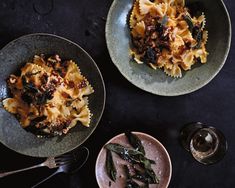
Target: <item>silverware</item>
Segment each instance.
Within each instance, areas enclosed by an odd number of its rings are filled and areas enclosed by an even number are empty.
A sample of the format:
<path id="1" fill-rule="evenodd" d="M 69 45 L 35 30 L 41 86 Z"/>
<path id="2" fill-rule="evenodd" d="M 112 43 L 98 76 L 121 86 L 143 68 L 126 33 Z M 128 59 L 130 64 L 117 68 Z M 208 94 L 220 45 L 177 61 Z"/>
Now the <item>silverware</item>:
<path id="1" fill-rule="evenodd" d="M 77 172 L 86 162 L 88 158 L 89 154 L 89 152 L 88 148 L 84 147 L 80 147 L 82 148 L 78 148 L 73 151 L 72 151 L 71 155 L 73 156 L 73 159 L 71 163 L 67 163 L 63 165 L 59 166 L 59 168 L 53 173 L 48 177 L 44 179 L 31 187 L 34 188 L 38 186 L 52 177 L 59 173 L 63 173 L 70 174 Z"/>
<path id="2" fill-rule="evenodd" d="M 41 167 L 47 167 L 51 169 L 59 167 L 65 165 L 69 165 L 67 164 L 72 163 L 72 159 L 73 159 L 72 155 L 69 153 L 66 154 L 54 157 L 49 157 L 42 163 L 29 167 L 13 171 L 5 172 L 0 173 L 0 178 L 17 173 Z"/>

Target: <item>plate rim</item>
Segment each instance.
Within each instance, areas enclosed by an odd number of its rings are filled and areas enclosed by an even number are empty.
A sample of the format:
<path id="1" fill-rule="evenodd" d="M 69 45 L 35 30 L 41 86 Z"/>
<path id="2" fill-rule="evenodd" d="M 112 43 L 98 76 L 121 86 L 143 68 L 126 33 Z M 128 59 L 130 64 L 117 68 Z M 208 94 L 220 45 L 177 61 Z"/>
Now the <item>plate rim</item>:
<path id="1" fill-rule="evenodd" d="M 2 51 L 12 44 L 18 41 L 18 40 L 32 36 L 47 36 L 57 38 L 65 41 L 70 43 L 80 49 L 92 62 L 99 74 L 103 87 L 103 92 L 104 96 L 102 100 L 102 109 L 100 115 L 97 120 L 97 122 L 94 127 L 94 129 L 90 131 L 87 137 L 81 142 L 75 146 L 70 148 L 63 152 L 58 152 L 59 154 L 57 155 L 60 155 L 71 151 L 79 147 L 85 142 L 86 142 L 96 129 L 100 122 L 103 116 L 106 104 L 106 89 L 104 80 L 101 72 L 99 68 L 94 60 L 89 53 L 85 50 L 78 44 L 64 37 L 59 36 L 54 34 L 48 33 L 38 32 L 40 33 L 34 33 L 26 34 L 16 38 L 9 42 L 2 48 L 0 49 L 0 53 L 1 55 Z M 29 152 L 25 152 L 17 150 L 16 150 L 10 147 L 4 142 L 3 142 L 1 138 L 0 139 L 0 143 L 2 144 L 13 151 L 26 156 L 35 157 L 50 157 L 47 155 L 42 155 L 38 153 L 32 154 L 27 153 Z"/>
<path id="2" fill-rule="evenodd" d="M 216 77 L 223 67 L 226 62 L 231 48 L 232 36 L 232 27 L 230 15 L 228 10 L 223 0 L 218 0 L 221 4 L 222 7 L 228 20 L 229 29 L 229 33 L 228 38 L 229 42 L 228 42 L 224 56 L 223 61 L 218 68 L 214 73 L 214 74 L 209 77 L 209 79 L 205 80 L 203 83 L 192 89 L 189 89 L 184 91 L 176 92 L 172 92 L 169 94 L 168 92 L 164 92 L 154 91 L 150 90 L 138 85 L 139 84 L 134 83 L 130 77 L 122 72 L 117 64 L 119 63 L 115 63 L 115 60 L 112 54 L 113 54 L 110 46 L 112 45 L 110 41 L 108 39 L 110 34 L 109 29 L 109 25 L 111 25 L 111 16 L 113 11 L 115 7 L 119 2 L 121 0 L 114 0 L 109 10 L 105 27 L 105 36 L 107 48 L 111 59 L 113 63 L 118 70 L 124 78 L 130 82 L 133 85 L 142 90 L 152 94 L 165 97 L 169 97 L 180 96 L 192 93 L 202 88 L 208 84 Z"/>

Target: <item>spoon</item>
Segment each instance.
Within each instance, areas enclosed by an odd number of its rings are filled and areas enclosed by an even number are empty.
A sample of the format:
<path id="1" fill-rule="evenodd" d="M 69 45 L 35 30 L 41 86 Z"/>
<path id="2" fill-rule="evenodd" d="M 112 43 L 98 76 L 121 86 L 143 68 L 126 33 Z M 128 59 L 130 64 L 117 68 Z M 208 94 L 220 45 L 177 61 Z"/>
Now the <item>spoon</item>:
<path id="1" fill-rule="evenodd" d="M 72 174 L 76 172 L 85 164 L 87 160 L 89 155 L 89 151 L 88 148 L 87 148 L 83 146 L 83 147 L 73 150 L 71 154 L 72 154 L 73 158 L 71 163 L 60 166 L 56 171 L 46 178 L 36 184 L 31 187 L 34 188 L 38 186 L 46 181 L 57 174 L 60 173 Z"/>

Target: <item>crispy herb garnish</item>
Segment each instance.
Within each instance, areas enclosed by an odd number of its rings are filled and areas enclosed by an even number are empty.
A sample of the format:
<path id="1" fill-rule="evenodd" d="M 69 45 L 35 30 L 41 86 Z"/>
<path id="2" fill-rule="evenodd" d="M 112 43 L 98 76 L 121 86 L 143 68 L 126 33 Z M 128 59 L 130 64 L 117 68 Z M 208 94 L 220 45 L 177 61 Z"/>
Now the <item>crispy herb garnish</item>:
<path id="1" fill-rule="evenodd" d="M 157 54 L 156 56 L 156 51 L 152 48 L 148 47 L 146 52 L 145 53 L 144 58 L 144 62 L 148 64 L 148 63 L 152 63 L 155 64 L 156 62 Z"/>
<path id="2" fill-rule="evenodd" d="M 149 186 L 149 184 L 143 181 L 141 181 L 145 183 L 145 184 L 144 186 L 140 186 L 133 180 L 133 176 L 132 177 L 129 169 L 127 165 L 124 165 L 124 169 L 126 176 L 126 186 L 124 187 L 129 188 L 148 188 Z M 138 178 L 134 178 L 135 179 L 139 180 Z"/>
<path id="3" fill-rule="evenodd" d="M 116 177 L 117 173 L 116 168 L 114 164 L 112 154 L 110 150 L 107 150 L 106 157 L 106 169 L 107 173 L 111 180 L 115 182 L 116 181 Z"/>
<path id="4" fill-rule="evenodd" d="M 196 38 L 200 30 L 200 27 L 197 25 L 193 27 L 192 36 L 194 39 Z"/>
<path id="5" fill-rule="evenodd" d="M 23 74 L 22 79 L 22 81 L 23 87 L 28 84 L 26 80 L 26 78 Z"/>
<path id="6" fill-rule="evenodd" d="M 168 21 L 168 16 L 166 15 L 164 15 L 160 23 L 161 23 L 161 25 L 165 27 Z"/>
<path id="7" fill-rule="evenodd" d="M 47 100 L 51 100 L 53 98 L 53 94 L 55 90 L 55 88 L 53 87 L 48 88 L 46 91 L 42 92 L 38 89 L 36 87 L 33 83 L 28 83 L 25 76 L 22 76 L 22 83 L 24 88 L 24 92 L 21 97 L 22 97 L 23 100 L 28 103 L 34 102 L 38 105 L 46 104 Z"/>
<path id="8" fill-rule="evenodd" d="M 137 183 L 132 180 L 131 174 L 129 169 L 127 165 L 124 165 L 124 169 L 126 176 L 126 186 L 124 187 L 129 188 L 140 188 L 140 187 Z"/>
<path id="9" fill-rule="evenodd" d="M 135 181 L 131 180 L 129 181 L 127 181 L 126 184 L 125 188 L 141 188 Z"/>
<path id="10" fill-rule="evenodd" d="M 125 133 L 125 134 L 127 138 L 130 143 L 134 148 L 134 149 L 122 146 L 122 145 L 115 143 L 110 143 L 104 146 L 107 150 L 106 165 L 107 172 L 110 178 L 114 181 L 116 180 L 116 170 L 114 165 L 112 160 L 110 160 L 110 157 L 112 157 L 111 152 L 115 152 L 118 156 L 124 160 L 128 161 L 135 169 L 135 173 L 131 173 L 127 165 L 124 165 L 124 170 L 126 177 L 126 183 L 125 188 L 148 188 L 150 183 L 151 184 L 158 184 L 159 180 L 155 173 L 151 167 L 152 164 L 155 164 L 155 161 L 146 158 L 144 148 L 140 140 L 137 136 L 130 132 Z M 140 186 L 137 182 L 134 181 L 134 179 L 138 180 L 144 183 L 144 186 Z M 113 166 L 114 168 L 113 173 L 111 170 L 111 166 Z M 138 168 L 136 170 L 136 164 Z"/>
<path id="11" fill-rule="evenodd" d="M 32 93 L 39 93 L 39 91 L 35 86 L 33 83 L 30 83 L 24 86 L 24 88 L 28 91 Z"/>
<path id="12" fill-rule="evenodd" d="M 111 151 L 116 153 L 117 154 L 123 159 L 131 163 L 132 164 L 140 164 L 144 166 L 145 168 L 149 168 L 150 165 L 156 163 L 152 160 L 150 160 L 147 158 L 145 156 L 142 152 L 128 148 L 125 147 L 119 144 L 114 143 L 110 143 L 106 145 L 105 148 Z"/>
<path id="13" fill-rule="evenodd" d="M 144 160 L 144 158 L 141 162 L 142 165 L 144 169 L 146 175 L 150 177 L 151 179 L 151 184 L 155 184 L 160 182 L 159 181 L 155 173 L 151 167 L 151 162 L 148 160 Z"/>
<path id="14" fill-rule="evenodd" d="M 46 93 L 42 93 L 44 94 L 39 95 L 37 98 L 36 104 L 41 105 L 46 103 L 47 101 Z"/>
<path id="15" fill-rule="evenodd" d="M 154 171 L 151 169 L 147 169 L 145 172 L 147 175 L 151 177 L 152 183 L 153 184 L 158 184 L 159 183 L 159 179 L 156 175 Z"/>
<path id="16" fill-rule="evenodd" d="M 137 169 L 135 172 L 135 175 L 132 176 L 132 178 L 136 179 L 142 182 L 147 184 L 151 184 L 153 182 L 151 177 L 147 174 L 139 171 Z"/>
<path id="17" fill-rule="evenodd" d="M 190 16 L 186 15 L 185 15 L 183 16 L 189 27 L 189 31 L 191 32 L 193 37 L 197 42 L 197 44 L 192 48 L 197 49 L 201 47 L 202 39 L 202 29 L 203 23 L 199 26 L 195 25 L 195 27 Z"/>
<path id="18" fill-rule="evenodd" d="M 151 169 L 151 163 L 148 159 L 144 158 L 139 159 L 141 160 L 141 164 L 143 165 L 145 169 Z"/>
<path id="19" fill-rule="evenodd" d="M 198 45 L 194 46 L 194 49 L 199 49 L 201 46 L 202 40 L 203 34 L 202 36 L 202 32 L 200 29 L 199 32 L 197 34 L 195 40 L 196 38 L 197 44 Z"/>
<path id="20" fill-rule="evenodd" d="M 195 61 L 200 64 L 201 64 L 201 60 L 200 57 L 196 58 Z"/>
<path id="21" fill-rule="evenodd" d="M 135 175 L 132 176 L 132 178 L 136 179 L 148 185 L 149 184 L 158 184 L 159 182 L 159 181 L 155 174 L 153 170 L 144 169 L 144 171 L 142 172 L 136 169 L 135 171 Z"/>
<path id="22" fill-rule="evenodd" d="M 32 120 L 29 126 L 25 128 L 25 130 L 30 132 L 38 136 L 39 137 L 45 137 L 45 138 L 47 137 L 48 138 L 52 136 L 53 135 L 49 135 L 42 130 L 45 129 L 47 125 L 43 123 L 39 123 L 42 122 L 48 117 L 44 116 L 40 116 L 42 117 L 38 117 Z M 41 126 L 36 126 L 39 125 Z"/>
<path id="23" fill-rule="evenodd" d="M 130 132 L 126 132 L 125 134 L 128 139 L 129 143 L 131 144 L 133 148 L 141 152 L 145 155 L 145 151 L 143 146 L 139 138 L 134 134 Z"/>
<path id="24" fill-rule="evenodd" d="M 32 93 L 38 93 L 39 91 L 35 86 L 33 83 L 28 83 L 26 80 L 25 76 L 22 76 L 22 83 L 25 90 Z"/>
<path id="25" fill-rule="evenodd" d="M 126 175 L 127 179 L 127 180 L 131 179 L 131 174 L 129 169 L 127 165 L 124 165 L 124 171 Z"/>
<path id="26" fill-rule="evenodd" d="M 186 15 L 183 16 L 183 17 L 187 24 L 189 28 L 189 30 L 192 34 L 194 26 L 194 25 L 190 16 Z"/>
<path id="27" fill-rule="evenodd" d="M 114 144 L 110 143 L 106 145 L 105 148 L 116 153 L 117 154 L 123 159 L 133 164 L 141 163 L 141 159 L 144 158 L 145 158 L 143 153 L 139 152 L 139 151 L 128 148 L 125 147 L 119 144 Z"/>
<path id="28" fill-rule="evenodd" d="M 148 159 L 151 165 L 152 164 L 156 164 L 156 162 L 154 160 Z"/>
<path id="29" fill-rule="evenodd" d="M 23 92 L 21 96 L 21 99 L 28 104 L 32 103 L 33 101 L 33 97 L 29 94 L 31 93 L 25 92 Z"/>

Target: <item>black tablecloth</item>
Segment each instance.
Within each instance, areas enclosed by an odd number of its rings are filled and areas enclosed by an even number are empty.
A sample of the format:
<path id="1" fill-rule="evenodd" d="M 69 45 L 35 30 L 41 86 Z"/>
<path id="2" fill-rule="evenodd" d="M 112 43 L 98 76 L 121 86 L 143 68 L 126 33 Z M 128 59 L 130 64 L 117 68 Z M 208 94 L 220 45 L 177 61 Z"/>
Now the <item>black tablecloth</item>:
<path id="1" fill-rule="evenodd" d="M 106 47 L 104 31 L 107 13 L 113 0 L 30 0 L 0 0 L 0 47 L 2 47 L 12 40 L 25 34 L 40 32 L 50 33 L 59 35 L 69 39 L 79 44 L 94 58 L 102 73 L 105 81 L 107 92 L 107 96 L 106 107 L 101 121 L 96 130 L 84 145 L 90 149 L 90 156 L 88 162 L 80 171 L 73 175 L 69 175 L 60 174 L 45 183 L 40 187 L 65 187 L 94 188 L 98 187 L 95 178 L 95 161 L 98 153 L 104 143 L 114 136 L 127 130 L 128 129 L 147 133 L 155 137 L 165 146 L 169 153 L 172 161 L 173 171 L 170 187 L 175 188 L 230 188 L 234 186 L 235 182 L 235 135 L 235 66 L 232 61 L 235 56 L 234 44 L 232 44 L 229 56 L 225 65 L 219 74 L 208 85 L 193 93 L 184 96 L 174 97 L 163 97 L 152 95 L 137 88 L 127 81 L 119 72 L 111 61 Z M 183 124 L 195 121 L 200 121 L 214 126 L 220 129 L 226 136 L 229 146 L 228 152 L 223 160 L 217 164 L 209 166 L 202 165 L 195 161 L 186 151 L 182 149 L 178 141 L 179 132 Z M 29 187 L 48 175 L 54 170 L 42 169 L 38 169 L 16 175 L 13 175 L 0 180 L 0 187 Z M 2 145 L 0 145 L 0 170 L 11 170 L 32 165 L 43 160 L 18 154 Z M 231 0 L 224 0 L 230 13 L 232 21 L 235 21 L 235 3 Z"/>

